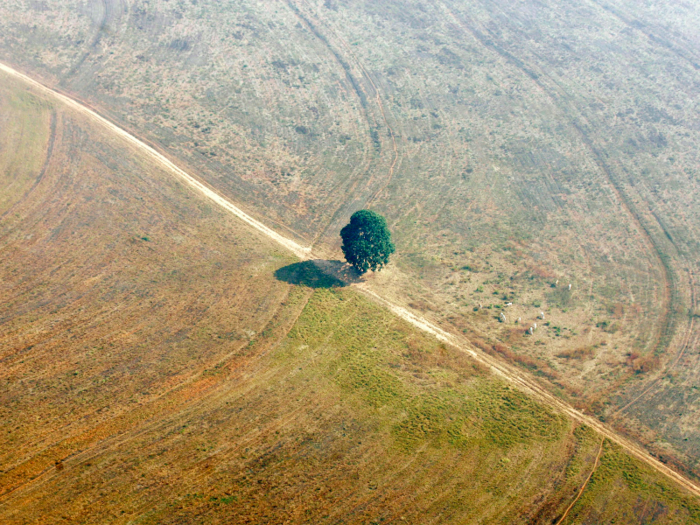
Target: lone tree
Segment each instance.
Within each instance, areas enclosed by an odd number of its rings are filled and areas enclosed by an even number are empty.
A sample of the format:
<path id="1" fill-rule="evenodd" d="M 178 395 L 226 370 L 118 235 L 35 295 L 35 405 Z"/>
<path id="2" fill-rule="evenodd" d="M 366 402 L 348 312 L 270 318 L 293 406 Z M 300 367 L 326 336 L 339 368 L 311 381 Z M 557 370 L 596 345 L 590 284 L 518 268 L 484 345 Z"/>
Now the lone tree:
<path id="1" fill-rule="evenodd" d="M 385 218 L 371 210 L 361 210 L 354 213 L 351 218 L 350 223 L 341 230 L 340 234 L 343 241 L 342 249 L 348 263 L 355 267 L 361 274 L 369 270 L 378 271 L 388 263 L 390 255 L 395 252 L 395 247 L 391 240 L 391 236 Z"/>

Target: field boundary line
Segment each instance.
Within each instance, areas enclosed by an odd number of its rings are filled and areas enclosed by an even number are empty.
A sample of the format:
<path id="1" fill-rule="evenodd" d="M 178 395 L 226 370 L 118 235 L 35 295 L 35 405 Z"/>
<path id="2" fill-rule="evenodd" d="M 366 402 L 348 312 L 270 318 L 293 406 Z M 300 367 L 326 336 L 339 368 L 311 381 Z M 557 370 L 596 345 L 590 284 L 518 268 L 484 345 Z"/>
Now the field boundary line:
<path id="1" fill-rule="evenodd" d="M 272 239 L 294 253 L 299 258 L 306 259 L 310 256 L 311 248 L 300 244 L 278 233 L 246 213 L 220 194 L 176 165 L 160 152 L 134 136 L 127 131 L 76 100 L 31 78 L 24 74 L 0 62 L 0 71 L 1 71 L 28 84 L 42 92 L 56 98 L 62 103 L 97 122 L 124 139 L 133 146 L 152 157 L 167 170 L 172 172 L 183 182 L 260 232 Z"/>
<path id="2" fill-rule="evenodd" d="M 371 188 L 375 176 L 372 167 L 374 161 L 373 144 L 371 133 L 375 126 L 376 120 L 369 110 L 367 99 L 368 95 L 365 89 L 355 77 L 350 64 L 341 54 L 340 50 L 336 50 L 329 40 L 318 28 L 299 8 L 293 0 L 286 0 L 286 4 L 290 10 L 322 45 L 333 58 L 345 75 L 352 88 L 347 90 L 348 93 L 355 93 L 360 105 L 368 133 L 364 138 L 366 149 L 363 153 L 362 164 L 362 172 L 359 176 L 351 178 L 349 182 L 338 183 L 333 189 L 340 188 L 349 194 L 356 190 L 359 185 L 363 183 L 365 188 Z M 349 200 L 342 200 L 335 206 L 326 224 L 318 230 L 312 241 L 312 247 L 322 238 L 330 228 L 338 215 L 349 204 Z M 360 131 L 358 127 L 358 136 Z"/>
<path id="3" fill-rule="evenodd" d="M 700 498 L 700 486 L 655 458 L 640 446 L 621 436 L 598 420 L 582 413 L 541 386 L 534 378 L 506 363 L 472 347 L 466 340 L 448 332 L 423 317 L 419 316 L 381 296 L 364 285 L 356 285 L 357 289 L 370 298 L 383 305 L 403 319 L 423 331 L 467 354 L 490 369 L 494 373 L 561 413 L 580 423 L 588 425 L 600 434 L 625 449 L 628 453 L 674 481 L 695 496 Z M 209 199 L 293 253 L 302 260 L 310 260 L 312 256 L 312 247 L 304 247 L 274 231 L 238 208 L 233 203 L 187 173 L 153 148 L 86 106 L 64 94 L 52 89 L 0 62 L 0 70 L 55 98 L 112 131 L 132 145 L 151 156 L 185 183 Z"/>

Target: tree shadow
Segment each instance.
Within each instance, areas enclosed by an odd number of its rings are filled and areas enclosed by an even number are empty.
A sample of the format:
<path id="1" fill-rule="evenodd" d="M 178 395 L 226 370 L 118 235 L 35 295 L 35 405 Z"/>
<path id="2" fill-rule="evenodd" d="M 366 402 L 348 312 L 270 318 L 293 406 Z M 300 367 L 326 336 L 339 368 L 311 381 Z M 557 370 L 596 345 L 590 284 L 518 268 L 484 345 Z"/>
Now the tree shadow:
<path id="1" fill-rule="evenodd" d="M 292 284 L 316 289 L 323 288 L 344 287 L 357 282 L 362 282 L 362 277 L 355 269 L 347 264 L 340 261 L 320 260 L 305 261 L 296 263 L 280 268 L 275 272 L 275 276 L 278 280 Z"/>

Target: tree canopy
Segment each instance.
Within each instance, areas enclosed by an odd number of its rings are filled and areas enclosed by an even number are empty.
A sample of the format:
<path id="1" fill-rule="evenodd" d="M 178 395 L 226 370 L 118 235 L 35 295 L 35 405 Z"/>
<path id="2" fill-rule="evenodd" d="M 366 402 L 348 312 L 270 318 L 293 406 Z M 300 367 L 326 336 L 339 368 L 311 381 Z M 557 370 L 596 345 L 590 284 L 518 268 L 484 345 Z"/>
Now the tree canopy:
<path id="1" fill-rule="evenodd" d="M 341 247 L 348 263 L 355 267 L 361 274 L 369 270 L 378 271 L 388 263 L 390 255 L 395 252 L 395 247 L 391 240 L 391 236 L 385 218 L 371 210 L 360 210 L 353 214 L 348 225 L 343 228 L 340 233 L 343 243 Z"/>

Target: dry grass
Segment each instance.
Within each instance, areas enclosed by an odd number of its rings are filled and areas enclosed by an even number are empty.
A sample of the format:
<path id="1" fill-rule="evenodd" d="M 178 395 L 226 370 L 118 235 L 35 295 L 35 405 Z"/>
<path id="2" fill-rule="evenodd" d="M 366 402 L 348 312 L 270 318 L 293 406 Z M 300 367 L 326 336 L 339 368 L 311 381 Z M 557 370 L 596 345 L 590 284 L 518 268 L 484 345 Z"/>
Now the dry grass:
<path id="1" fill-rule="evenodd" d="M 521 364 L 553 389 L 605 418 L 635 400 L 613 423 L 665 460 L 697 476 L 700 471 L 699 403 L 697 336 L 698 131 L 692 110 L 697 103 L 694 29 L 700 16 L 691 4 L 657 13 L 635 3 L 491 2 L 255 2 L 172 1 L 34 2 L 20 0 L 0 5 L 0 57 L 82 98 L 169 153 L 225 194 L 287 233 L 291 229 L 333 255 L 338 229 L 355 209 L 370 203 L 389 218 L 399 249 L 393 268 L 377 277 L 375 285 L 471 337 L 480 348 Z M 479 484 L 471 501 L 460 499 L 470 481 L 449 476 L 477 456 L 494 472 L 499 464 L 480 456 L 479 426 L 465 415 L 477 409 L 499 412 L 487 402 L 502 392 L 492 385 L 465 405 L 455 402 L 454 384 L 440 381 L 438 394 L 426 393 L 370 352 L 359 362 L 342 360 L 344 340 L 325 360 L 314 378 L 327 378 L 327 397 L 313 405 L 311 376 L 295 405 L 285 386 L 277 399 L 267 391 L 269 377 L 285 385 L 293 372 L 272 359 L 312 291 L 275 280 L 274 274 L 294 261 L 178 186 L 141 158 L 70 116 L 19 90 L 2 87 L 0 122 L 0 250 L 0 334 L 3 386 L 0 486 L 9 491 L 38 475 L 37 487 L 18 490 L 11 508 L 24 510 L 25 522 L 37 521 L 29 507 L 53 491 L 42 510 L 59 520 L 62 506 L 89 522 L 103 504 L 102 521 L 164 519 L 165 509 L 145 517 L 156 501 L 180 505 L 182 520 L 219 520 L 218 506 L 253 520 L 282 515 L 268 500 L 289 502 L 291 521 L 340 519 L 353 504 L 348 522 L 380 519 L 361 509 L 392 509 L 389 489 L 372 474 L 412 449 L 422 470 L 401 487 L 407 515 L 465 519 L 465 509 L 514 494 L 507 483 Z M 624 520 L 688 521 L 695 507 L 616 474 L 603 478 L 594 499 L 581 498 L 581 520 L 608 519 L 619 500 Z M 523 471 L 552 492 L 533 495 L 526 484 L 510 511 L 546 521 L 567 505 L 566 486 L 542 472 L 563 472 L 566 452 L 580 447 L 571 440 L 524 451 L 499 480 Z M 412 377 L 434 389 L 427 367 L 448 375 L 471 370 L 467 364 L 444 363 L 439 349 L 425 355 L 411 331 L 399 366 L 420 362 Z M 318 448 L 353 417 L 352 442 L 376 437 L 344 467 L 342 445 L 332 466 Z M 254 388 L 274 417 L 247 403 L 236 406 L 251 416 L 247 423 L 222 425 L 229 393 L 243 399 Z M 191 445 L 210 426 L 215 446 L 225 449 L 231 435 L 237 444 L 221 464 L 201 457 L 212 444 Z M 254 459 L 266 468 L 278 461 L 269 486 L 243 473 Z M 319 291 L 309 316 L 322 316 L 338 296 Z M 533 323 L 541 310 L 548 316 L 531 338 L 509 322 Z M 273 429 L 287 419 L 297 425 L 278 450 Z M 345 491 L 320 503 L 310 495 L 324 490 L 334 478 Z M 395 133 L 400 158 L 391 182 L 392 142 L 386 121 Z M 352 500 L 350 485 L 363 471 L 368 489 Z M 506 301 L 513 302 L 505 327 L 496 321 Z M 252 439 L 257 455 L 234 459 Z M 179 449 L 183 424 L 196 428 Z M 477 433 L 467 439 L 454 429 L 460 425 Z M 356 405 L 337 408 L 348 391 Z M 367 344 L 388 352 L 384 338 Z M 165 434 L 172 452 L 159 448 Z M 411 491 L 422 494 L 411 508 Z"/>
<path id="2" fill-rule="evenodd" d="M 588 359 L 584 375 L 567 359 L 554 365 L 571 391 L 593 392 L 624 401 L 636 395 L 638 376 L 625 363 L 628 351 L 658 355 L 663 368 L 697 335 L 687 317 L 676 312 L 695 308 L 692 252 L 697 247 L 696 150 L 697 131 L 684 112 L 693 72 L 686 59 L 663 46 L 649 46 L 641 28 L 614 11 L 558 3 L 454 2 L 351 3 L 291 0 L 277 3 L 165 2 L 136 2 L 129 8 L 115 0 L 86 7 L 72 0 L 47 4 L 22 2 L 2 14 L 3 57 L 72 92 L 165 149 L 234 200 L 289 233 L 288 228 L 332 253 L 337 247 L 337 231 L 355 209 L 369 203 L 389 217 L 399 247 L 392 285 L 405 304 L 430 305 L 445 317 L 511 347 L 513 353 L 547 364 L 558 354 L 588 345 L 611 308 L 628 314 L 617 320 L 606 359 Z M 504 294 L 518 305 L 513 314 L 531 323 L 542 308 L 567 333 L 512 342 L 498 334 L 493 318 L 468 314 L 478 302 L 499 304 Z M 400 155 L 392 179 L 388 178 L 394 159 L 392 132 Z M 600 44 L 588 35 L 591 16 Z M 657 64 L 666 63 L 682 73 L 674 76 Z M 686 7 L 685 20 L 698 19 L 698 13 Z"/>
<path id="3" fill-rule="evenodd" d="M 0 357 L 3 361 L 0 520 L 10 523 L 69 522 L 80 523 L 281 523 L 482 522 L 545 523 L 566 507 L 571 489 L 586 478 L 591 449 L 569 422 L 497 380 L 465 357 L 417 331 L 347 288 L 313 289 L 320 281 L 306 270 L 298 285 L 274 278 L 291 260 L 269 243 L 204 202 L 130 150 L 63 109 L 46 106 L 56 114 L 53 135 L 47 118 L 36 133 L 54 138 L 45 173 L 31 193 L 21 192 L 0 232 L 3 316 L 0 320 Z M 622 483 L 618 496 L 672 509 L 674 519 L 696 512 L 689 500 Z M 0 87 L 1 100 L 30 96 L 5 79 Z M 659 487 L 667 484 L 646 473 Z"/>

